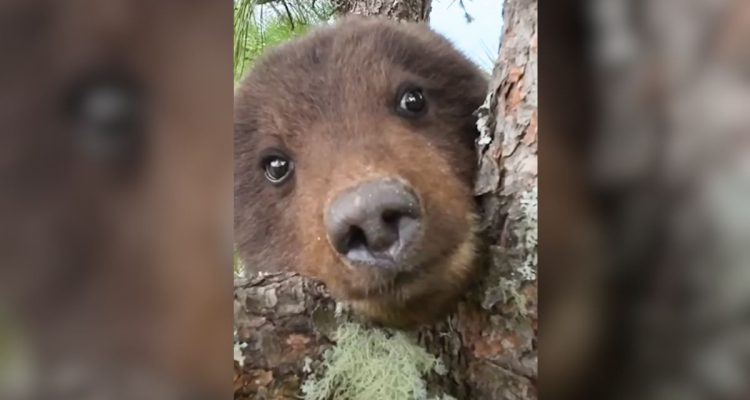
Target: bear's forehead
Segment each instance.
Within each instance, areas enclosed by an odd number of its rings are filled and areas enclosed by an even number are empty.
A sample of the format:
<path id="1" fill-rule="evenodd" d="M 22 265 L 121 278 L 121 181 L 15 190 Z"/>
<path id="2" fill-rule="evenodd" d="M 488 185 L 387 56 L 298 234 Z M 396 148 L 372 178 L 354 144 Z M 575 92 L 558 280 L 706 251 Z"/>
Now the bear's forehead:
<path id="1" fill-rule="evenodd" d="M 272 49 L 257 62 L 238 90 L 235 103 L 235 126 L 243 132 L 263 132 L 285 137 L 296 136 L 298 132 L 310 132 L 311 127 L 321 123 L 325 129 L 336 131 L 359 124 L 384 122 L 392 113 L 396 98 L 405 86 L 416 86 L 427 91 L 432 105 L 438 105 L 442 118 L 462 118 L 472 112 L 470 105 L 478 101 L 472 97 L 484 83 L 476 68 L 444 38 L 422 26 L 382 20 L 350 20 L 317 30 Z"/>
<path id="2" fill-rule="evenodd" d="M 349 20 L 330 27 L 320 28 L 305 36 L 286 43 L 270 51 L 267 57 L 260 60 L 260 73 L 294 71 L 291 75 L 320 74 L 323 70 L 349 73 L 338 78 L 351 78 L 358 72 L 370 72 L 385 67 L 399 67 L 407 69 L 422 69 L 426 65 L 439 63 L 439 59 L 446 55 L 441 49 L 445 40 L 425 27 L 399 25 L 391 21 L 378 20 L 365 22 Z"/>
<path id="3" fill-rule="evenodd" d="M 323 119 L 332 122 L 344 117 L 348 111 L 372 109 L 385 104 L 393 97 L 400 82 L 417 76 L 398 61 L 412 48 L 398 49 L 379 46 L 372 36 L 363 31 L 336 28 L 313 34 L 309 37 L 281 46 L 257 65 L 243 84 L 238 100 L 240 106 L 257 115 L 257 121 L 261 124 L 273 124 L 277 128 L 293 128 L 288 124 L 304 124 Z M 279 119 L 278 115 L 294 115 L 294 118 Z"/>
<path id="4" fill-rule="evenodd" d="M 331 96 L 342 91 L 355 91 L 362 94 L 377 95 L 369 92 L 393 86 L 395 80 L 403 80 L 410 76 L 432 81 L 437 85 L 450 81 L 452 72 L 462 74 L 460 69 L 453 71 L 450 66 L 462 63 L 461 56 L 451 48 L 446 40 L 425 27 L 399 24 L 391 21 L 373 20 L 349 20 L 330 27 L 320 28 L 301 38 L 290 41 L 273 49 L 256 64 L 245 83 L 249 97 L 267 100 L 271 96 L 281 97 L 285 95 L 292 97 L 283 101 L 297 101 L 312 100 L 317 104 L 321 98 L 307 98 L 311 96 Z"/>

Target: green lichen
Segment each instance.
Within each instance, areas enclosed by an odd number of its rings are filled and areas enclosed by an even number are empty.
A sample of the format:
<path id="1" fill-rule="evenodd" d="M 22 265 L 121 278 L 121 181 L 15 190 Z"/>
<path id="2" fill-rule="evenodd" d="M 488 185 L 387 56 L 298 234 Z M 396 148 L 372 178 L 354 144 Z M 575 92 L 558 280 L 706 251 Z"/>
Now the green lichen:
<path id="1" fill-rule="evenodd" d="M 241 278 L 245 277 L 246 269 L 243 261 L 240 256 L 238 251 L 235 248 L 233 258 L 233 266 L 234 276 L 237 278 Z"/>
<path id="2" fill-rule="evenodd" d="M 524 281 L 532 281 L 536 280 L 537 272 L 538 226 L 538 188 L 535 184 L 533 189 L 523 193 L 520 200 L 521 208 L 524 214 L 524 222 L 521 229 L 517 234 L 522 240 L 521 245 L 526 255 L 523 263 L 518 271 Z"/>
<path id="3" fill-rule="evenodd" d="M 354 323 L 345 323 L 340 326 L 336 333 L 337 344 L 323 355 L 323 363 L 325 370 L 322 376 L 312 376 L 302 385 L 305 400 L 360 400 L 381 399 L 404 400 L 428 400 L 424 376 L 427 372 L 446 373 L 445 368 L 439 360 L 417 344 L 403 332 L 397 332 L 391 335 L 380 329 L 368 329 Z"/>
<path id="4" fill-rule="evenodd" d="M 483 296 L 481 303 L 483 308 L 490 310 L 498 303 L 512 305 L 516 317 L 525 318 L 529 312 L 527 305 L 528 300 L 523 290 L 529 282 L 533 282 L 537 279 L 538 261 L 538 188 L 535 183 L 531 188 L 521 193 L 519 200 L 519 208 L 513 215 L 511 228 L 516 245 L 511 247 L 491 246 L 490 250 L 493 257 L 493 267 L 485 280 Z"/>

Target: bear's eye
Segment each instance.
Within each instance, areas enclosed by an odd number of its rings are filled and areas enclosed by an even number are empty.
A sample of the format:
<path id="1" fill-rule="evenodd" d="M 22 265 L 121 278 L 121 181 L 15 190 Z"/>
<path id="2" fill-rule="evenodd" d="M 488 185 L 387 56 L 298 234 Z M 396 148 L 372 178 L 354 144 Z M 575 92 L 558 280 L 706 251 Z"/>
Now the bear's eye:
<path id="1" fill-rule="evenodd" d="M 143 97 L 136 83 L 130 76 L 107 72 L 97 74 L 77 82 L 68 92 L 64 106 L 73 129 L 75 143 L 81 154 L 90 159 L 113 166 L 123 167 L 132 166 L 143 150 L 145 122 Z"/>
<path id="2" fill-rule="evenodd" d="M 421 89 L 417 88 L 410 88 L 403 91 L 399 96 L 397 110 L 399 114 L 405 117 L 413 117 L 421 115 L 426 110 L 426 102 L 425 97 Z"/>
<path id="3" fill-rule="evenodd" d="M 265 177 L 271 182 L 275 184 L 279 184 L 289 178 L 293 169 L 293 162 L 285 157 L 278 155 L 267 156 L 263 161 L 263 166 L 265 170 Z"/>

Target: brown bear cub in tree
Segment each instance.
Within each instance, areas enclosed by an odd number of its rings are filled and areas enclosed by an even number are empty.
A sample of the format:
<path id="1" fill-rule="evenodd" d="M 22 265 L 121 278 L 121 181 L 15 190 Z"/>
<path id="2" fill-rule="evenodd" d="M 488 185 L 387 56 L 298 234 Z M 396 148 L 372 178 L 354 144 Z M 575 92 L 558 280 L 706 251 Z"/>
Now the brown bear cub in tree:
<path id="1" fill-rule="evenodd" d="M 348 301 L 356 311 L 377 322 L 405 328 L 433 320 L 449 310 L 471 279 L 478 247 L 476 214 L 472 190 L 476 166 L 474 147 L 476 133 L 474 111 L 483 103 L 487 88 L 486 76 L 446 40 L 423 25 L 353 16 L 270 50 L 254 67 L 235 94 L 235 237 L 240 254 L 250 271 L 291 269 L 324 282 L 336 298 Z"/>

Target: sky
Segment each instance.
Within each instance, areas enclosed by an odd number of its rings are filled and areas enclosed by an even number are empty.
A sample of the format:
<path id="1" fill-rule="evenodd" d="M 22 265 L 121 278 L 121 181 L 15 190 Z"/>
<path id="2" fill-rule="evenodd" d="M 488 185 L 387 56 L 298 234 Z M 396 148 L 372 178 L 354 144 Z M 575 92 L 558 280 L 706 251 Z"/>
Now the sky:
<path id="1" fill-rule="evenodd" d="M 468 24 L 458 0 L 433 0 L 430 16 L 430 24 L 433 29 L 447 37 L 460 50 L 479 65 L 490 72 L 493 67 L 498 52 L 500 36 L 502 32 L 503 25 L 502 10 L 503 0 L 464 0 L 463 2 L 469 15 L 474 19 Z"/>

